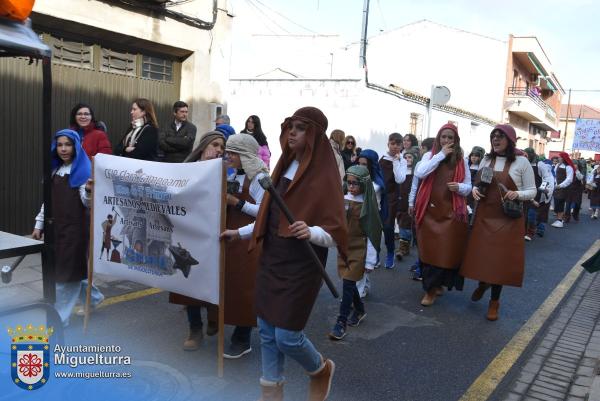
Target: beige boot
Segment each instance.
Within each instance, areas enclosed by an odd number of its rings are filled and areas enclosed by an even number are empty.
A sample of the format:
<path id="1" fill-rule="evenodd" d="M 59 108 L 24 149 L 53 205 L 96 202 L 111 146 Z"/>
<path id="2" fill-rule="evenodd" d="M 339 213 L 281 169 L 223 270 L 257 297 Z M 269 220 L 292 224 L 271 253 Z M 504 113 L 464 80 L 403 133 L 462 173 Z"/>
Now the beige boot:
<path id="1" fill-rule="evenodd" d="M 187 339 L 185 340 L 183 345 L 183 349 L 187 351 L 194 351 L 198 349 L 199 349 L 201 341 L 202 341 L 203 337 L 202 329 L 201 328 L 199 329 L 190 329 L 190 332 Z"/>
<path id="2" fill-rule="evenodd" d="M 497 300 L 490 300 L 486 318 L 491 321 L 495 321 L 498 319 L 499 301 Z"/>
<path id="3" fill-rule="evenodd" d="M 260 378 L 260 382 L 262 394 L 260 399 L 257 401 L 283 401 L 283 382 L 271 382 L 261 379 Z"/>
<path id="4" fill-rule="evenodd" d="M 437 297 L 437 288 L 433 288 L 426 292 L 426 293 L 424 297 L 422 298 L 421 303 L 422 306 L 429 306 L 433 305 Z"/>
<path id="5" fill-rule="evenodd" d="M 331 384 L 335 369 L 335 365 L 333 361 L 329 359 L 326 359 L 318 370 L 312 373 L 309 373 L 310 379 L 310 386 L 307 401 L 322 401 L 326 400 L 330 392 Z"/>
<path id="6" fill-rule="evenodd" d="M 401 239 L 399 242 L 399 250 L 402 256 L 408 256 L 410 253 L 410 242 L 406 240 Z"/>

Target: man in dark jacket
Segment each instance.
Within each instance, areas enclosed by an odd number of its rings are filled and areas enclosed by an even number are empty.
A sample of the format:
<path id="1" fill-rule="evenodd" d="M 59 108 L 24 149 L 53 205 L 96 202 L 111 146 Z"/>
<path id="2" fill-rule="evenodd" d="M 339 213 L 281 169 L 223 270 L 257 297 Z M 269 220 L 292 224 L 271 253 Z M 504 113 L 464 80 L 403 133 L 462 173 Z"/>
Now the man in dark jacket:
<path id="1" fill-rule="evenodd" d="M 164 128 L 160 133 L 159 144 L 160 150 L 165 154 L 161 161 L 175 163 L 182 162 L 189 154 L 192 150 L 196 135 L 196 128 L 192 123 L 187 121 L 188 113 L 188 105 L 182 101 L 176 101 L 173 106 L 173 110 L 174 120 L 169 126 Z"/>

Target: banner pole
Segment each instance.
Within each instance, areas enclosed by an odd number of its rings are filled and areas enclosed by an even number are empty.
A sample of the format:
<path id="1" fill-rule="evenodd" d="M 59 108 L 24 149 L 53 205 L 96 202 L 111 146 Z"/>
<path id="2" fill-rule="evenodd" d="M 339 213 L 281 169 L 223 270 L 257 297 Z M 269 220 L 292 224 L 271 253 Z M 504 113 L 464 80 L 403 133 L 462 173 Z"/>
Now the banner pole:
<path id="1" fill-rule="evenodd" d="M 224 362 L 224 315 L 225 267 L 225 241 L 221 240 L 220 243 L 219 271 L 219 290 L 218 327 L 218 357 L 217 361 L 218 365 L 218 377 L 223 378 Z M 221 209 L 220 232 L 223 232 L 226 228 L 226 215 L 227 201 L 226 182 L 227 176 L 226 174 L 227 170 L 224 161 L 222 165 L 221 182 Z"/>
<path id="2" fill-rule="evenodd" d="M 88 265 L 87 278 L 88 284 L 86 290 L 86 298 L 84 320 L 83 328 L 84 334 L 87 334 L 87 328 L 89 320 L 90 308 L 91 294 L 91 290 L 93 283 L 93 264 L 94 258 L 93 254 L 94 244 L 94 160 L 93 157 L 91 161 L 92 167 L 92 186 L 90 208 L 90 229 L 88 249 Z"/>

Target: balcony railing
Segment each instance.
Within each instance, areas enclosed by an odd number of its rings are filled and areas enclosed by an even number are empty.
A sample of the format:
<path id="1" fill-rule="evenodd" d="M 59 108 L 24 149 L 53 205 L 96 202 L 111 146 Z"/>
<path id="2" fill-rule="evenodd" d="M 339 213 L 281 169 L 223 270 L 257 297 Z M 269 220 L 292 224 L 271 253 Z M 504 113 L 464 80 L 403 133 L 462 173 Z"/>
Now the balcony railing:
<path id="1" fill-rule="evenodd" d="M 528 97 L 543 110 L 544 110 L 548 118 L 552 120 L 556 120 L 556 113 L 532 88 L 528 89 L 523 87 L 508 87 L 508 95 L 517 96 L 524 96 Z"/>

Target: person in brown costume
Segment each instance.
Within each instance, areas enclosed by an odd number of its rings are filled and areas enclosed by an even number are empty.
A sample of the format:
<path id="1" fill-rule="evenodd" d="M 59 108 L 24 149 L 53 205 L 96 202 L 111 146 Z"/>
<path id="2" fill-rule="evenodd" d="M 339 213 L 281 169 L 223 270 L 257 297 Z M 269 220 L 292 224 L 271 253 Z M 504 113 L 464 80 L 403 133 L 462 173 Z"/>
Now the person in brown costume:
<path id="1" fill-rule="evenodd" d="M 169 298 L 169 302 L 176 304 L 185 305 L 189 324 L 189 334 L 183 345 L 183 349 L 187 351 L 193 351 L 198 349 L 203 336 L 203 324 L 201 314 L 201 308 L 205 307 L 207 311 L 208 326 L 206 331 L 207 335 L 215 335 L 218 331 L 218 306 L 183 295 L 175 293 L 170 293 Z M 208 160 L 222 157 L 224 153 L 225 139 L 224 135 L 220 132 L 216 131 L 212 131 L 203 135 L 197 146 L 183 162 L 191 162 Z"/>
<path id="2" fill-rule="evenodd" d="M 264 197 L 252 232 L 251 249 L 262 244 L 262 250 L 256 284 L 256 307 L 262 354 L 262 376 L 260 380 L 263 401 L 283 399 L 283 369 L 285 357 L 290 357 L 300 364 L 310 377 L 308 401 L 324 401 L 329 395 L 335 364 L 329 359 L 324 359 L 304 333 L 304 329 L 322 284 L 322 278 L 319 269 L 312 260 L 302 241 L 308 240 L 324 266 L 327 258 L 327 248 L 337 246 L 339 254 L 345 259 L 347 252 L 347 230 L 344 205 L 344 198 L 334 156 L 325 132 L 327 128 L 327 118 L 319 109 L 312 107 L 303 107 L 283 121 L 280 139 L 282 154 L 272 174 L 273 184 L 297 221 L 290 225 L 281 211 L 267 192 Z M 229 240 L 238 239 L 245 229 L 224 231 L 221 237 Z"/>
<path id="3" fill-rule="evenodd" d="M 524 267 L 524 240 L 525 229 L 524 216 L 514 218 L 506 215 L 503 208 L 503 201 L 507 199 L 524 201 L 533 200 L 537 192 L 534 173 L 529 161 L 525 156 L 516 156 L 516 133 L 513 127 L 507 124 L 499 124 L 492 130 L 490 137 L 492 151 L 486 155 L 480 166 L 480 172 L 482 167 L 491 167 L 495 174 L 483 195 L 478 176 L 472 192 L 474 199 L 479 202 L 466 252 L 460 272 L 464 277 L 480 281 L 479 285 L 472 295 L 471 301 L 479 301 L 489 287 L 493 288 L 486 318 L 494 322 L 498 318 L 499 298 L 503 285 L 522 286 Z"/>
<path id="4" fill-rule="evenodd" d="M 424 306 L 431 306 L 443 290 L 442 286 L 462 290 L 463 281 L 457 273 L 463 257 L 467 239 L 467 216 L 466 197 L 472 188 L 470 175 L 467 163 L 464 159 L 457 127 L 449 123 L 442 126 L 438 132 L 432 151 L 425 154 L 415 170 L 414 176 L 422 181 L 415 203 L 415 218 L 419 256 L 422 266 L 423 288 L 426 292 L 420 303 Z"/>

